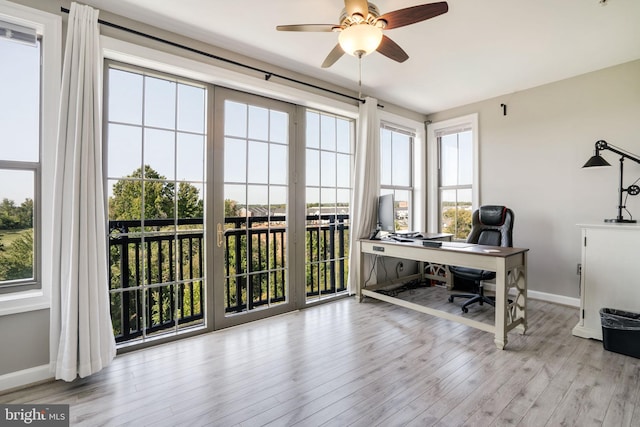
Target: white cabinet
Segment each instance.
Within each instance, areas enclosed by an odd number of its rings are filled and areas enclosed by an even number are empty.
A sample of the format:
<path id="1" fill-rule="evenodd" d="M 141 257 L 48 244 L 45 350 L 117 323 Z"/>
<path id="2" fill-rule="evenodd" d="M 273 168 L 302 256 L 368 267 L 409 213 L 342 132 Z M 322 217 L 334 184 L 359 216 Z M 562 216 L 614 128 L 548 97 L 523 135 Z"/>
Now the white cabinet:
<path id="1" fill-rule="evenodd" d="M 580 320 L 573 330 L 573 335 L 581 337 L 602 340 L 602 332 L 599 312 L 601 308 L 610 308 L 635 312 L 640 312 L 640 225 L 634 224 L 602 224 L 598 225 L 579 225 L 582 229 L 582 248 L 581 303 Z"/>

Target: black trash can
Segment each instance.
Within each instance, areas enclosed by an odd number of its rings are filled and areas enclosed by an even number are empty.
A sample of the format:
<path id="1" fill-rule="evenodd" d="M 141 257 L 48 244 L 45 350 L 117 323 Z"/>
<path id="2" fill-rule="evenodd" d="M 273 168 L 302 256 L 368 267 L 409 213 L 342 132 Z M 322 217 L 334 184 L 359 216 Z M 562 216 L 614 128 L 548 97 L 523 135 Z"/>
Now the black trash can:
<path id="1" fill-rule="evenodd" d="M 636 313 L 607 308 L 601 308 L 600 315 L 602 328 L 604 349 L 610 351 L 638 358 L 640 358 L 640 313 Z"/>

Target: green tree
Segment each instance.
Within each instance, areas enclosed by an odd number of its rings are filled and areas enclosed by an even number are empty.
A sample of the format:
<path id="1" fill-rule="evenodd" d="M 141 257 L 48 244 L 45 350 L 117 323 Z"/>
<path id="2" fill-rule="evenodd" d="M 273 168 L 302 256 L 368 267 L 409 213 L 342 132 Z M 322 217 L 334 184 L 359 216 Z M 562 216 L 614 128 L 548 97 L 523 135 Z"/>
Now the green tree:
<path id="1" fill-rule="evenodd" d="M 459 239 L 466 239 L 471 230 L 472 222 L 472 214 L 471 210 L 452 207 L 447 209 L 443 213 L 443 232 L 454 234 L 454 238 Z"/>
<path id="2" fill-rule="evenodd" d="M 144 219 L 157 219 L 174 218 L 174 207 L 175 185 L 148 165 L 144 165 Z M 139 168 L 124 179 L 118 181 L 113 188 L 113 195 L 109 200 L 109 215 L 111 220 L 134 220 L 142 218 L 143 169 Z M 188 183 L 180 182 L 178 186 L 178 218 L 203 218 L 204 206 L 198 188 Z"/>
<path id="3" fill-rule="evenodd" d="M 22 228 L 20 226 L 20 219 L 18 213 L 18 207 L 15 206 L 15 201 L 4 198 L 0 204 L 0 229 L 7 229 L 9 230 Z"/>
<path id="4" fill-rule="evenodd" d="M 16 240 L 14 240 L 8 248 L 0 252 L 0 281 L 7 280 L 12 280 L 25 279 L 33 277 L 33 252 L 34 248 L 33 241 L 33 230 L 22 233 Z"/>
<path id="5" fill-rule="evenodd" d="M 25 279 L 33 276 L 33 199 L 26 199 L 21 205 L 17 206 L 14 201 L 4 198 L 0 204 L 0 232 L 3 231 L 11 230 L 11 236 L 0 235 L 0 281 L 9 280 Z M 8 242 L 3 242 L 1 238 L 6 238 Z"/>
<path id="6" fill-rule="evenodd" d="M 181 182 L 180 181 L 178 191 L 178 218 L 202 218 L 204 210 L 203 201 L 199 196 L 199 189 L 189 183 Z"/>
<path id="7" fill-rule="evenodd" d="M 28 198 L 19 206 L 17 214 L 20 224 L 20 228 L 33 228 L 33 199 Z"/>
<path id="8" fill-rule="evenodd" d="M 113 195 L 109 200 L 109 217 L 113 220 L 133 220 L 142 218 L 142 187 L 143 169 L 139 168 L 130 175 L 116 183 L 113 188 Z M 158 219 L 173 218 L 175 186 L 173 182 L 167 182 L 165 177 L 161 175 L 148 165 L 144 165 L 144 176 L 146 180 L 144 184 L 144 219 Z"/>

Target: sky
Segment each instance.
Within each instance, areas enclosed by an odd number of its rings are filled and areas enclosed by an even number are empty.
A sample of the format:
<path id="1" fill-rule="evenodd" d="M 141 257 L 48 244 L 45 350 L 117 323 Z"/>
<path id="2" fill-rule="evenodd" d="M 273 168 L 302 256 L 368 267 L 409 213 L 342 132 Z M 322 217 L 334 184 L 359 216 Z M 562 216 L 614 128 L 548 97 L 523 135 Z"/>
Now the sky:
<path id="1" fill-rule="evenodd" d="M 152 77 L 143 78 L 141 74 L 111 69 L 108 76 L 108 141 L 105 141 L 108 153 L 108 177 L 117 179 L 129 175 L 144 164 L 148 164 L 160 174 L 171 180 L 175 179 L 198 182 L 204 182 L 204 137 L 206 130 L 206 90 L 203 88 Z"/>
<path id="2" fill-rule="evenodd" d="M 443 136 L 441 140 L 441 152 L 442 164 L 447 167 L 441 167 L 441 184 L 446 186 L 465 185 L 473 185 L 473 156 L 472 133 L 471 131 L 457 133 Z M 472 202 L 472 193 L 471 189 L 462 189 L 458 190 L 452 189 L 441 192 L 441 201 L 446 202 Z"/>

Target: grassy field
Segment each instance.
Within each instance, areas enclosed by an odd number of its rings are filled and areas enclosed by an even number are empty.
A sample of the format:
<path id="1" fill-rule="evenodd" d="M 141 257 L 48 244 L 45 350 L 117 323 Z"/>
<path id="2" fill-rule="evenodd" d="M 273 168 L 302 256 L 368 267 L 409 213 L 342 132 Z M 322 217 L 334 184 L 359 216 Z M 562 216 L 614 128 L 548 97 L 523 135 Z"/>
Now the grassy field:
<path id="1" fill-rule="evenodd" d="M 6 250 L 12 243 L 22 235 L 31 230 L 32 229 L 23 229 L 19 230 L 0 230 L 0 240 L 4 245 Z"/>

